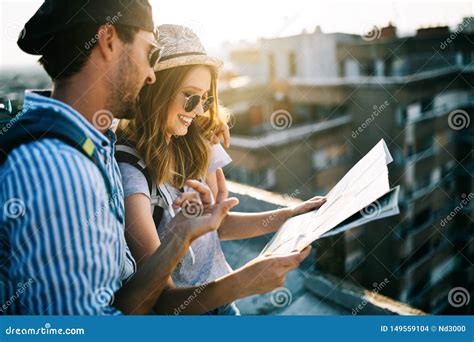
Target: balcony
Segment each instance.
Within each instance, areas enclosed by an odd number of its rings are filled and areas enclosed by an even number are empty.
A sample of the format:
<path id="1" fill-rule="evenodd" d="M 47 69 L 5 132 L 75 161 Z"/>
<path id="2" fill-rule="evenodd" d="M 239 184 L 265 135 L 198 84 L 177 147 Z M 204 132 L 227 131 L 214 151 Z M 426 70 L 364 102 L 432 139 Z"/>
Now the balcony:
<path id="1" fill-rule="evenodd" d="M 253 150 L 268 147 L 284 146 L 290 143 L 301 140 L 309 136 L 326 130 L 339 127 L 350 123 L 351 119 L 351 115 L 344 115 L 346 116 L 339 117 L 335 119 L 314 123 L 302 125 L 295 127 L 287 128 L 280 131 L 275 131 L 256 137 L 249 137 L 241 135 L 232 135 L 232 147 L 248 149 Z"/>
<path id="2" fill-rule="evenodd" d="M 436 155 L 437 153 L 437 148 L 433 145 L 429 147 L 406 158 L 406 163 L 416 163 Z"/>
<path id="3" fill-rule="evenodd" d="M 431 72 L 442 69 L 460 67 L 464 65 L 459 58 L 460 53 L 454 52 L 449 52 L 442 55 L 434 55 L 431 53 L 419 53 L 404 55 L 394 63 L 391 74 L 394 76 L 404 76 L 417 74 L 421 72 Z"/>
<path id="4" fill-rule="evenodd" d="M 440 280 L 439 275 L 439 265 L 453 256 L 449 242 L 444 242 L 435 248 L 431 248 L 429 244 L 425 244 L 419 249 L 423 249 L 422 253 L 416 253 L 409 258 L 399 269 L 399 273 L 403 274 L 404 286 L 405 289 L 402 293 L 400 297 L 403 301 L 410 301 L 412 304 L 414 299 L 421 300 L 426 292 L 428 288 L 432 288 Z"/>
<path id="5" fill-rule="evenodd" d="M 461 108 L 470 107 L 474 106 L 474 100 L 467 98 L 459 101 L 460 102 L 444 103 L 444 104 L 427 111 L 422 112 L 417 116 L 413 118 L 407 119 L 407 123 L 415 123 L 449 114 L 451 112 L 457 109 Z"/>
<path id="6" fill-rule="evenodd" d="M 426 241 L 429 239 L 434 230 L 430 229 L 435 221 L 431 218 L 425 222 L 418 226 L 405 231 L 401 234 L 406 236 L 406 239 L 402 247 L 402 253 L 401 253 L 403 257 L 407 257 L 410 255 Z"/>

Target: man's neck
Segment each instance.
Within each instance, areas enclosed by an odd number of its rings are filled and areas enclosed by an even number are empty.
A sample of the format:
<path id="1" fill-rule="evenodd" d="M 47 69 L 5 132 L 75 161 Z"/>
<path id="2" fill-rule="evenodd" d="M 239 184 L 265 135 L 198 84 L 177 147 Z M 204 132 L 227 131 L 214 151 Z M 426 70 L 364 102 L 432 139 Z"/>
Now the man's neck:
<path id="1" fill-rule="evenodd" d="M 101 110 L 105 110 L 107 94 L 103 89 L 107 87 L 100 86 L 102 82 L 86 82 L 78 75 L 66 80 L 56 81 L 54 82 L 51 97 L 64 103 L 72 107 L 79 113 L 86 118 L 86 120 L 93 124 L 93 118 L 94 114 Z M 106 129 L 100 129 L 103 134 Z"/>

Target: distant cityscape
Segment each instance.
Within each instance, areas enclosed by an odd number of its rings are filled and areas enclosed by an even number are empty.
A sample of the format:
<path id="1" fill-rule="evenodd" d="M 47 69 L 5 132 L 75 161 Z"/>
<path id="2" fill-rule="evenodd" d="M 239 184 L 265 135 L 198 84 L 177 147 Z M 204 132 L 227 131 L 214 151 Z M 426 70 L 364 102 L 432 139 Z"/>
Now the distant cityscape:
<path id="1" fill-rule="evenodd" d="M 453 288 L 466 288 L 470 297 L 474 297 L 474 157 L 473 153 L 474 133 L 473 115 L 474 101 L 474 17 L 463 18 L 456 30 L 445 27 L 422 28 L 414 36 L 398 37 L 396 26 L 376 27 L 365 36 L 341 33 L 325 33 L 317 26 L 314 31 L 292 36 L 260 40 L 256 43 L 233 45 L 228 52 L 228 65 L 220 77 L 220 100 L 232 113 L 230 122 L 232 139 L 229 152 L 234 162 L 224 170 L 229 180 L 293 197 L 295 193 L 303 199 L 316 195 L 325 195 L 350 168 L 383 137 L 395 160 L 389 166 L 390 178 L 394 185 L 401 185 L 400 215 L 368 224 L 339 235 L 323 239 L 316 243 L 315 269 L 337 277 L 346 278 L 370 290 L 376 280 L 391 279 L 380 291 L 385 295 L 424 311 L 436 314 L 473 314 L 474 300 L 463 306 L 450 305 L 446 299 Z M 41 67 L 4 70 L 0 73 L 0 111 L 11 105 L 14 111 L 20 110 L 25 88 L 50 88 L 51 82 Z"/>
<path id="2" fill-rule="evenodd" d="M 326 273 L 349 278 L 367 288 L 372 288 L 374 281 L 387 277 L 391 281 L 381 293 L 433 314 L 473 313 L 473 305 L 455 308 L 447 300 L 449 291 L 456 287 L 474 290 L 474 193 L 473 116 L 474 100 L 474 17 L 464 18 L 455 31 L 442 27 L 419 29 L 413 37 L 398 37 L 395 25 L 376 27 L 366 36 L 337 33 L 324 34 L 318 27 L 311 33 L 260 41 L 256 44 L 238 46 L 231 50 L 229 57 L 233 70 L 221 84 L 220 99 L 233 112 L 231 154 L 234 162 L 224 170 L 229 179 L 291 196 L 296 191 L 300 198 L 326 194 L 349 169 L 382 138 L 386 141 L 395 160 L 389 167 L 391 182 L 401 186 L 400 215 L 360 227 L 336 237 L 323 239 L 317 245 L 316 268 Z"/>

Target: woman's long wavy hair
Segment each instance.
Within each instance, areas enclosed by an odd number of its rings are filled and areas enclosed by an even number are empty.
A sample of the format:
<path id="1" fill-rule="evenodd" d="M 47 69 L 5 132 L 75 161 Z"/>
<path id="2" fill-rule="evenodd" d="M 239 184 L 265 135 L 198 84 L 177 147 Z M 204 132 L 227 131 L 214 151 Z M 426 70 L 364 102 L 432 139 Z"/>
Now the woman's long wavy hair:
<path id="1" fill-rule="evenodd" d="M 205 178 L 210 158 L 210 140 L 214 132 L 221 124 L 218 113 L 217 82 L 217 71 L 210 66 L 211 80 L 210 96 L 214 96 L 215 100 L 209 111 L 196 117 L 192 125 L 188 127 L 188 133 L 183 136 L 172 136 L 168 144 L 166 137 L 167 133 L 168 110 L 177 95 L 187 75 L 195 66 L 191 65 L 172 68 L 156 72 L 156 80 L 154 84 L 144 86 L 139 95 L 139 109 L 133 120 L 121 120 L 117 131 L 119 142 L 131 145 L 135 148 L 145 162 L 148 171 L 158 184 L 169 182 L 177 188 L 182 188 L 186 180 Z"/>

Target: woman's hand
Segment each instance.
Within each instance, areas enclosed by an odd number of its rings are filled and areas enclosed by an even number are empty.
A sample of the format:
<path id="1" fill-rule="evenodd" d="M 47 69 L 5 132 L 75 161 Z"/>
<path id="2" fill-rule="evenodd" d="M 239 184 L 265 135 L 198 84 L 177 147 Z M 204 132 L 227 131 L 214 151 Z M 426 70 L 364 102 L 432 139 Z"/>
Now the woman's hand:
<path id="1" fill-rule="evenodd" d="M 230 129 L 227 123 L 223 123 L 221 127 L 217 130 L 211 138 L 211 144 L 217 144 L 221 142 L 222 141 L 225 148 L 229 148 L 230 144 Z"/>
<path id="2" fill-rule="evenodd" d="M 235 282 L 234 286 L 238 288 L 240 292 L 238 296 L 239 298 L 257 294 L 262 294 L 270 291 L 276 288 L 284 286 L 286 275 L 289 272 L 297 268 L 300 264 L 310 253 L 311 247 L 309 246 L 300 252 L 296 251 L 285 255 L 266 255 L 260 256 L 245 265 L 236 271 L 233 275 L 235 278 Z"/>
<path id="3" fill-rule="evenodd" d="M 213 197 L 212 193 L 210 189 L 207 185 L 200 182 L 196 180 L 187 180 L 185 184 L 196 192 L 185 192 L 173 202 L 172 206 L 174 209 L 183 208 L 183 206 L 196 201 L 200 203 L 204 209 L 209 208 L 213 203 Z M 216 200 L 219 196 L 222 199 L 226 199 L 228 196 L 228 191 L 224 174 L 221 168 L 216 170 L 216 181 L 217 191 Z"/>
<path id="4" fill-rule="evenodd" d="M 309 212 L 309 211 L 320 208 L 326 201 L 326 198 L 322 196 L 316 196 L 291 208 L 290 209 L 290 217 L 292 217 Z"/>

